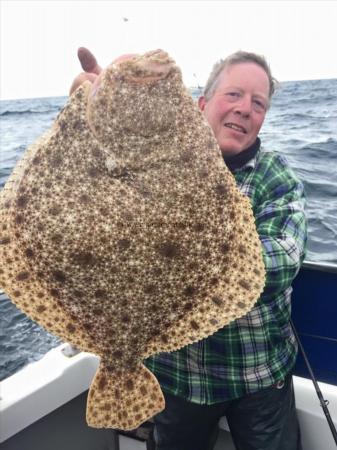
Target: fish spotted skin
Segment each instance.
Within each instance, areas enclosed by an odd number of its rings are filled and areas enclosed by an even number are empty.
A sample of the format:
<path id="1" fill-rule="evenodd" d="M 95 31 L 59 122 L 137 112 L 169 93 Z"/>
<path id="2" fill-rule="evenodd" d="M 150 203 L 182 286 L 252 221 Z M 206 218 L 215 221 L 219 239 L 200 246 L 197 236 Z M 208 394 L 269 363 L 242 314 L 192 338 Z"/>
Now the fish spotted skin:
<path id="1" fill-rule="evenodd" d="M 28 149 L 8 180 L 0 196 L 0 286 L 20 309 L 49 331 L 82 350 L 100 355 L 101 363 L 88 394 L 87 419 L 90 426 L 133 429 L 164 408 L 164 400 L 158 381 L 142 363 L 143 359 L 157 353 L 175 350 L 206 337 L 251 310 L 264 288 L 264 267 L 261 248 L 249 200 L 237 188 L 234 178 L 225 166 L 213 134 L 182 82 L 180 70 L 165 52 L 158 50 L 109 66 L 94 87 L 88 82 L 75 91 L 49 131 Z"/>

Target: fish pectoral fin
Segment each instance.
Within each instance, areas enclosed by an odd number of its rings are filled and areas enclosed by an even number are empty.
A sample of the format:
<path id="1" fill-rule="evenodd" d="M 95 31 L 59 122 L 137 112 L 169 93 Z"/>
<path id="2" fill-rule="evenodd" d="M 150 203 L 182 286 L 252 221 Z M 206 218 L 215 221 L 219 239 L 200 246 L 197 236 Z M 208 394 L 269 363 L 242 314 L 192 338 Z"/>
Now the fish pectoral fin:
<path id="1" fill-rule="evenodd" d="M 136 428 L 164 409 L 165 405 L 165 401 L 159 383 L 153 374 L 141 363 L 133 369 L 119 369 L 110 372 L 102 362 L 95 376 L 89 391 L 87 405 L 87 422 L 89 426 L 97 428 L 112 428 L 124 430 L 131 430 Z"/>

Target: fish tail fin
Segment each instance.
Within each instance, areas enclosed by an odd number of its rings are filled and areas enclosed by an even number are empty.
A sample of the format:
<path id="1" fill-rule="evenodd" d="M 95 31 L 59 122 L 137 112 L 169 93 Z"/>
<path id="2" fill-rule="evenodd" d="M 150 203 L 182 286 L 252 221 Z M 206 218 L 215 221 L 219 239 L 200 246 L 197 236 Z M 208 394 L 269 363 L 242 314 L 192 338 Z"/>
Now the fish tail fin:
<path id="1" fill-rule="evenodd" d="M 164 409 L 165 405 L 165 401 L 159 383 L 153 374 L 142 364 L 137 365 L 134 369 L 119 369 L 115 371 L 109 371 L 105 364 L 101 363 L 92 383 L 89 391 L 87 405 L 87 412 L 86 416 L 88 425 L 97 428 L 112 428 L 126 430 L 131 430 L 136 428 L 149 419 Z"/>

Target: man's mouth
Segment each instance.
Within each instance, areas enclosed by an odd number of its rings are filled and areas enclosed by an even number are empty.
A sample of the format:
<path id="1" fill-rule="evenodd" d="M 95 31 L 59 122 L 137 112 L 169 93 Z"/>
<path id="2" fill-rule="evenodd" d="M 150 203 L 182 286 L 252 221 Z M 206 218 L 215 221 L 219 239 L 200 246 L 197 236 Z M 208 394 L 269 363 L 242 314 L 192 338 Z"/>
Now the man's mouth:
<path id="1" fill-rule="evenodd" d="M 247 130 L 243 127 L 239 125 L 232 123 L 225 123 L 224 126 L 232 129 L 238 132 L 242 132 L 241 133 L 247 134 Z"/>

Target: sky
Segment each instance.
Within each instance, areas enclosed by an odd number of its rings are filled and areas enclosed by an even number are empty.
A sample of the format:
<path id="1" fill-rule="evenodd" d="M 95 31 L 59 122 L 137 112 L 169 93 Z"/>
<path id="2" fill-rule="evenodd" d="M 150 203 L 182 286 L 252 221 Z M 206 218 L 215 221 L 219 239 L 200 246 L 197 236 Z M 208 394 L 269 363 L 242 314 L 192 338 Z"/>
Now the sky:
<path id="1" fill-rule="evenodd" d="M 296 1 L 286 0 L 254 1 L 215 1 L 179 0 L 125 1 L 109 0 L 103 1 L 31 0 L 0 0 L 0 99 L 7 99 L 58 96 L 67 95 L 72 81 L 81 70 L 77 57 L 77 48 L 84 45 L 95 54 L 101 66 L 105 67 L 116 57 L 124 53 L 141 53 L 158 48 L 165 49 L 181 68 L 185 84 L 189 86 L 204 85 L 214 63 L 237 50 L 245 50 L 263 54 L 269 62 L 274 76 L 280 81 L 331 78 L 337 78 L 336 44 L 337 40 L 337 1 Z"/>

